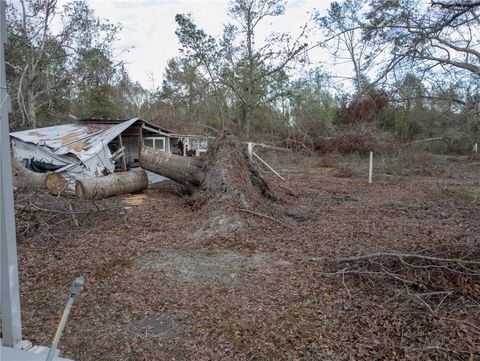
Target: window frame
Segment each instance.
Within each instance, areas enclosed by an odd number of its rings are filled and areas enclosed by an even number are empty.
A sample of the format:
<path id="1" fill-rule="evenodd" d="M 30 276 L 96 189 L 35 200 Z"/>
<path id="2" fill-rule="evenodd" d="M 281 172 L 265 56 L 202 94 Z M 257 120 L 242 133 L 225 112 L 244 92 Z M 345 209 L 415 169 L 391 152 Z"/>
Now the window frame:
<path id="1" fill-rule="evenodd" d="M 166 150 L 166 141 L 165 137 L 144 137 L 143 140 L 143 145 L 146 146 L 147 146 L 145 143 L 146 140 L 150 140 L 152 141 L 153 149 L 158 150 L 165 152 Z M 160 141 L 161 139 L 163 146 L 162 148 L 157 148 L 156 145 L 157 141 Z"/>

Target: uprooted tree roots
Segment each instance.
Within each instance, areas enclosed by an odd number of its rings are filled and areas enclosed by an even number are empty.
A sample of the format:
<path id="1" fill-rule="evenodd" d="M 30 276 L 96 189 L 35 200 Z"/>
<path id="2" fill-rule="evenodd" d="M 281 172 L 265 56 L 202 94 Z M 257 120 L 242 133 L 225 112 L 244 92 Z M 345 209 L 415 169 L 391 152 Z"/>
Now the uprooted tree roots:
<path id="1" fill-rule="evenodd" d="M 262 175 L 253 161 L 248 154 L 246 144 L 231 134 L 225 133 L 215 139 L 209 147 L 208 152 L 203 159 L 186 158 L 155 151 L 149 148 L 142 149 L 140 161 L 144 168 L 153 171 L 170 178 L 186 186 L 192 194 L 191 203 L 194 208 L 201 212 L 205 213 L 205 218 L 193 239 L 200 239 L 223 235 L 240 230 L 245 226 L 239 214 L 247 212 L 259 216 L 271 217 L 262 212 L 275 213 L 274 203 L 277 199 L 268 182 Z"/>

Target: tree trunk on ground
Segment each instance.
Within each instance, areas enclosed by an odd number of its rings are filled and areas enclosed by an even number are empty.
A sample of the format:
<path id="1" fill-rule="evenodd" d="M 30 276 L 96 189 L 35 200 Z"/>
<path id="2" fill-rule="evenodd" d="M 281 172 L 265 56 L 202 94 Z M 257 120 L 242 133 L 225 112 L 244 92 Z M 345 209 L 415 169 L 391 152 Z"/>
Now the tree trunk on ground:
<path id="1" fill-rule="evenodd" d="M 37 173 L 32 171 L 28 169 L 22 164 L 12 156 L 12 163 L 13 183 L 14 189 L 18 191 L 26 191 L 33 190 L 37 188 L 45 188 L 46 176 L 48 175 L 45 173 Z"/>
<path id="2" fill-rule="evenodd" d="M 192 193 L 198 189 L 201 184 L 204 177 L 204 173 L 202 167 L 202 161 L 196 158 L 179 156 L 160 151 L 156 151 L 152 148 L 143 146 L 140 155 L 140 164 L 142 168 L 156 173 L 166 177 L 186 186 Z"/>
<path id="3" fill-rule="evenodd" d="M 64 193 L 67 190 L 68 184 L 67 180 L 64 177 L 57 173 L 50 173 L 46 175 L 45 185 L 46 187 L 49 192 L 56 195 Z"/>
<path id="4" fill-rule="evenodd" d="M 172 155 L 149 148 L 144 147 L 141 152 L 140 163 L 142 167 L 174 180 L 186 186 L 193 194 L 189 201 L 198 212 L 202 220 L 197 231 L 192 234 L 192 241 L 198 241 L 231 235 L 248 227 L 241 217 L 245 215 L 245 210 L 267 212 L 271 218 L 278 218 L 275 205 L 276 197 L 270 188 L 268 182 L 259 171 L 254 161 L 249 157 L 246 144 L 230 134 L 224 133 L 209 144 L 208 150 L 204 157 L 200 158 L 183 157 Z"/>
<path id="5" fill-rule="evenodd" d="M 159 174 L 186 186 L 193 193 L 200 191 L 211 195 L 213 199 L 219 200 L 234 199 L 240 202 L 242 206 L 248 208 L 259 201 L 258 195 L 270 200 L 275 200 L 275 196 L 269 187 L 267 182 L 259 172 L 255 164 L 247 153 L 247 146 L 234 136 L 227 133 L 217 138 L 209 147 L 204 159 L 174 155 L 147 147 L 143 147 L 140 153 L 140 165 L 145 169 Z M 227 204 L 231 205 L 230 200 Z"/>
<path id="6" fill-rule="evenodd" d="M 144 191 L 148 186 L 148 178 L 145 171 L 129 171 L 125 172 L 117 173 L 102 177 L 95 177 L 77 181 L 75 189 L 77 198 L 82 199 L 100 199 L 122 194 L 134 193 Z"/>

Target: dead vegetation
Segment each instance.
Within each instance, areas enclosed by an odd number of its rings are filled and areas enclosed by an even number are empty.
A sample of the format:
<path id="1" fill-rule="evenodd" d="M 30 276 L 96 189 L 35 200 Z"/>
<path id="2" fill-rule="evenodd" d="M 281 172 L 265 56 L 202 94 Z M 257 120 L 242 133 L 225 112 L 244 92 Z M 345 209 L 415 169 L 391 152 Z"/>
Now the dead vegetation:
<path id="1" fill-rule="evenodd" d="M 85 276 L 87 284 L 72 312 L 62 344 L 66 355 L 79 360 L 162 359 L 365 359 L 474 360 L 479 357 L 480 299 L 479 204 L 469 194 L 478 186 L 479 162 L 473 159 L 457 162 L 432 160 L 434 167 L 446 169 L 454 164 L 464 177 L 448 178 L 421 176 L 375 178 L 370 186 L 364 177 L 339 178 L 331 176 L 346 160 L 339 158 L 333 169 L 318 167 L 318 160 L 292 161 L 278 156 L 267 161 L 285 173 L 287 181 L 281 181 L 261 168 L 257 169 L 275 195 L 276 201 L 262 198 L 260 188 L 249 186 L 233 192 L 220 180 L 230 178 L 231 185 L 252 173 L 233 161 L 229 170 L 211 174 L 215 181 L 212 188 L 205 187 L 192 197 L 185 195 L 180 185 L 170 181 L 162 182 L 139 196 L 86 201 L 61 196 L 54 197 L 41 190 L 17 196 L 17 223 L 25 336 L 37 344 L 48 344 L 63 307 L 64 299 L 72 278 L 81 274 Z M 241 231 L 205 234 L 204 222 L 218 211 L 220 215 L 230 211 L 242 226 Z M 218 198 L 207 197 L 218 189 L 225 189 Z M 270 204 L 280 213 L 268 213 Z M 208 161 L 222 163 L 222 156 Z"/>

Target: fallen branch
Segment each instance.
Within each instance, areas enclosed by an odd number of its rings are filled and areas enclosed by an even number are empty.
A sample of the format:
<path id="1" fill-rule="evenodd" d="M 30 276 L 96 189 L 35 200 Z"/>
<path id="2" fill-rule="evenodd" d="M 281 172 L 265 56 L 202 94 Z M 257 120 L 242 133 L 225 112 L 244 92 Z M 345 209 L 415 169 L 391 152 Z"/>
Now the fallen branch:
<path id="1" fill-rule="evenodd" d="M 70 212 L 75 226 L 78 227 L 80 224 L 77 218 L 73 209 L 72 204 L 70 201 L 69 204 L 68 202 Z"/>
<path id="2" fill-rule="evenodd" d="M 438 140 L 442 140 L 444 138 L 442 137 L 435 137 L 433 138 L 429 138 L 421 140 L 419 140 L 407 143 L 402 144 L 402 146 L 407 146 L 422 143 L 434 141 Z"/>
<path id="3" fill-rule="evenodd" d="M 391 253 L 385 252 L 387 253 L 374 253 L 355 257 L 341 258 L 337 260 L 342 263 L 347 262 L 355 262 L 359 261 L 370 260 L 374 258 L 385 257 L 395 257 L 402 261 L 404 257 L 405 258 L 415 258 L 432 261 L 453 263 L 462 264 L 480 265 L 480 262 L 476 261 L 472 261 L 461 259 L 456 259 L 435 257 L 416 254 L 402 253 Z"/>
<path id="4" fill-rule="evenodd" d="M 268 219 L 273 221 L 285 227 L 286 228 L 290 228 L 289 226 L 275 218 L 261 213 L 256 212 L 246 209 L 236 209 L 239 211 L 251 214 Z"/>

